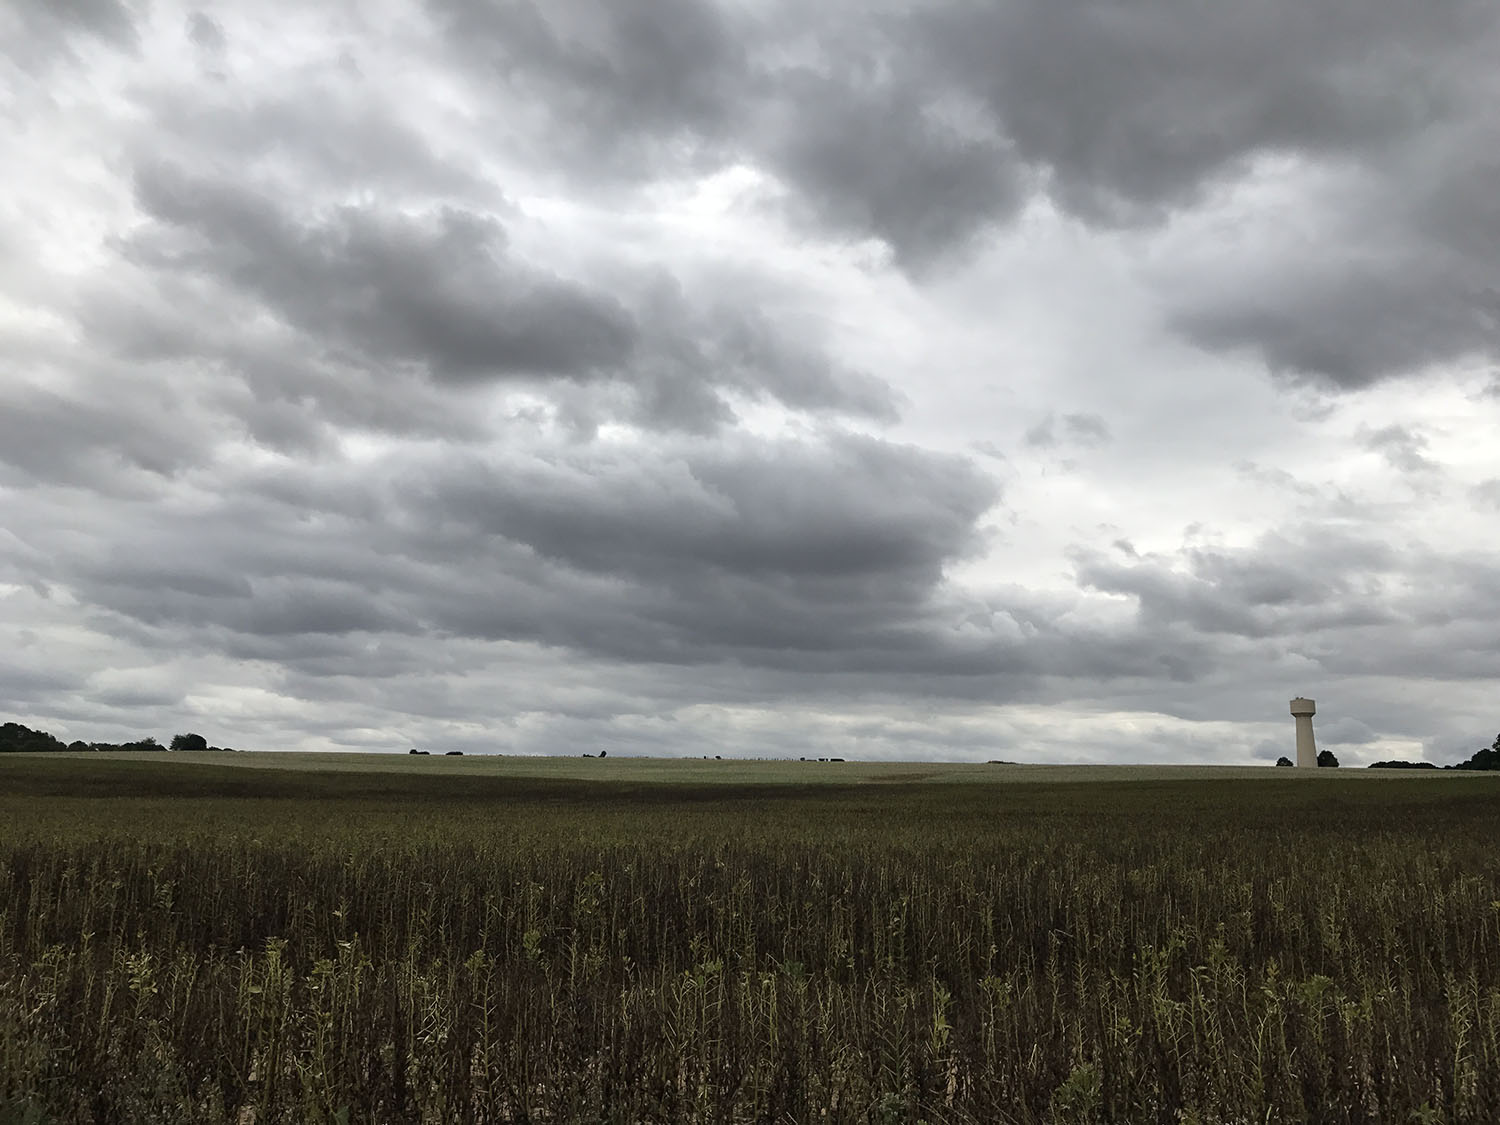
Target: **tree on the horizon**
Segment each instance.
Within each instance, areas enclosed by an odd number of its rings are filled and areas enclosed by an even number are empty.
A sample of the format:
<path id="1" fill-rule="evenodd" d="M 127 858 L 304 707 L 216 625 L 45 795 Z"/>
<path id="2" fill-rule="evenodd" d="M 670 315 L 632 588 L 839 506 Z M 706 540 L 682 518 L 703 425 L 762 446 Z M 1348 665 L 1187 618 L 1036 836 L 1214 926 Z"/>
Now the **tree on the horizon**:
<path id="1" fill-rule="evenodd" d="M 1294 764 L 1291 759 L 1285 756 L 1281 756 L 1277 760 L 1275 764 L 1278 767 L 1292 767 Z"/>
<path id="2" fill-rule="evenodd" d="M 15 722 L 7 722 L 0 726 L 0 752 L 52 752 L 61 751 L 67 748 L 62 742 L 47 732 L 31 729 Z"/>
<path id="3" fill-rule="evenodd" d="M 1316 760 L 1317 767 L 1332 768 L 1338 768 L 1340 764 L 1336 756 L 1330 750 L 1323 750 L 1318 753 Z"/>
<path id="4" fill-rule="evenodd" d="M 209 746 L 205 737 L 195 733 L 183 733 L 174 736 L 171 741 L 169 749 L 173 751 L 203 752 L 208 750 Z"/>
<path id="5" fill-rule="evenodd" d="M 1459 770 L 1490 771 L 1500 771 L 1500 735 L 1497 735 L 1491 747 L 1477 751 L 1470 759 L 1453 767 Z"/>

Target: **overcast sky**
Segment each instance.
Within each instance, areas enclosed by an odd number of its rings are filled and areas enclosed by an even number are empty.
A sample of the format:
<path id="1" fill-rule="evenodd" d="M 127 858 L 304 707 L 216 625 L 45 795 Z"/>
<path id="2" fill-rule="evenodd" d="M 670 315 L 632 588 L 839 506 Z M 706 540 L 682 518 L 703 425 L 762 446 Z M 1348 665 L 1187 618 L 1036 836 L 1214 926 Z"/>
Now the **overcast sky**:
<path id="1" fill-rule="evenodd" d="M 1394 756 L 1453 762 L 1490 743 L 1500 724 L 1500 17 L 1493 0 L 923 0 L 725 0 L 373 0 L 192 6 L 166 0 L 9 0 L 0 24 L 0 713 L 65 737 L 112 740 L 188 730 L 242 748 L 629 754 L 1250 763 L 1292 752 L 1291 696 L 1317 699 L 1319 740 L 1350 766 Z"/>

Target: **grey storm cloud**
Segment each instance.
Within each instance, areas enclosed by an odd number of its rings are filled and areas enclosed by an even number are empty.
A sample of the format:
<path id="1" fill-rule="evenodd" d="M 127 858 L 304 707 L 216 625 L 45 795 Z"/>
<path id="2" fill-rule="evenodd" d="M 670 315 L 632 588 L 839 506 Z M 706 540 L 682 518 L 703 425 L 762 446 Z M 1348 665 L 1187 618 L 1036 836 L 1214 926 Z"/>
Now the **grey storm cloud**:
<path id="1" fill-rule="evenodd" d="M 1393 424 L 1368 433 L 1365 439 L 1366 447 L 1382 456 L 1392 468 L 1404 473 L 1434 473 L 1440 468 L 1426 453 L 1429 443 L 1424 435 L 1400 424 Z"/>
<path id="2" fill-rule="evenodd" d="M 164 479 L 211 457 L 213 433 L 175 428 L 170 410 L 149 396 L 132 401 L 130 395 L 85 402 L 46 389 L 23 386 L 0 386 L 0 481 L 19 488 L 40 482 L 61 483 L 98 491 L 106 495 L 150 491 Z"/>
<path id="3" fill-rule="evenodd" d="M 1500 225 L 1492 192 L 1493 162 L 1497 125 L 1489 66 L 1500 25 L 1491 5 L 1459 2 L 1432 6 L 1398 0 L 1363 5 L 1278 3 L 1209 8 L 1182 0 L 1146 0 L 1118 5 L 1021 1 L 991 6 L 941 8 L 931 19 L 940 30 L 938 59 L 973 82 L 1025 160 L 1045 166 L 1054 199 L 1093 223 L 1138 225 L 1161 221 L 1176 209 L 1192 206 L 1263 159 L 1353 170 L 1329 220 L 1284 257 L 1264 257 L 1253 243 L 1224 250 L 1167 315 L 1191 340 L 1215 349 L 1249 347 L 1276 369 L 1348 388 L 1473 352 L 1494 356 L 1499 345 L 1493 306 L 1482 300 L 1498 281 L 1493 246 Z M 1357 221 L 1339 221 L 1338 210 L 1352 205 Z"/>
<path id="4" fill-rule="evenodd" d="M 1188 0 L 1139 0 L 1124 4 L 1015 0 L 993 5 L 943 5 L 916 14 L 913 22 L 929 29 L 934 59 L 983 98 L 1025 158 L 1048 167 L 1058 199 L 1086 217 L 1125 222 L 1188 201 L 1256 153 L 1360 154 L 1411 134 L 1441 115 L 1448 90 L 1421 59 L 1425 51 L 1460 54 L 1495 23 L 1480 3 L 1450 3 L 1433 7 L 1397 0 L 1361 5 L 1305 5 L 1286 0 L 1235 8 L 1206 7 Z"/>
<path id="5" fill-rule="evenodd" d="M 739 448 L 691 444 L 659 458 L 579 452 L 488 463 L 463 458 L 384 471 L 378 478 L 274 476 L 253 481 L 211 522 L 142 517 L 132 556 L 104 555 L 64 577 L 110 632 L 150 645 L 219 649 L 293 670 L 309 682 L 328 676 L 401 676 L 451 665 L 436 643 L 532 643 L 623 669 L 639 665 L 737 666 L 762 693 L 794 695 L 816 687 L 783 678 L 796 671 L 840 678 L 858 674 L 943 697 L 1002 699 L 1071 694 L 1062 683 L 1208 682 L 1244 658 L 1274 665 L 1295 653 L 1335 669 L 1397 675 L 1403 660 L 1443 640 L 1443 675 L 1481 676 L 1489 639 L 1463 607 L 1496 604 L 1500 589 L 1481 566 L 1411 558 L 1386 544 L 1316 528 L 1265 538 L 1251 550 L 1194 549 L 1176 559 L 1139 556 L 1123 566 L 1085 553 L 1076 568 L 1080 589 L 1134 598 L 1138 619 L 1126 627 L 1070 623 L 1075 605 L 1014 590 L 966 600 L 942 589 L 945 568 L 981 547 L 976 521 L 997 500 L 994 486 L 962 461 L 867 439 L 836 438 L 827 442 Z M 1448 576 L 1430 593 L 1401 592 L 1399 576 L 1415 565 Z M 1399 653 L 1363 639 L 1392 625 L 1425 634 Z"/>
<path id="6" fill-rule="evenodd" d="M 975 547 L 973 523 L 995 498 L 992 486 L 964 463 L 873 440 L 841 437 L 819 446 L 788 444 L 731 451 L 651 465 L 605 463 L 588 466 L 541 463 L 459 478 L 439 495 L 446 513 L 460 505 L 473 516 L 460 522 L 521 541 L 544 556 L 587 570 L 658 577 L 665 557 L 704 570 L 811 579 L 887 576 L 922 588 L 934 584 L 943 563 Z"/>
<path id="7" fill-rule="evenodd" d="M 10 24 L 16 33 L 0 38 L 0 53 L 8 55 L 25 67 L 35 66 L 39 57 L 66 49 L 69 38 L 78 33 L 128 49 L 134 48 L 138 41 L 136 25 L 128 5 L 116 0 L 18 0 L 8 14 L 0 14 L 0 29 Z"/>
<path id="8" fill-rule="evenodd" d="M 1189 284 L 1170 291 L 1165 317 L 1190 340 L 1214 350 L 1253 349 L 1277 371 L 1351 388 L 1444 359 L 1497 353 L 1497 221 L 1492 153 L 1500 143 L 1490 62 L 1500 39 L 1500 20 L 1491 4 L 1461 0 L 1434 5 L 1398 0 L 1359 5 L 1276 3 L 1213 7 L 1182 0 L 1137 0 L 1123 4 L 1015 0 L 994 4 L 879 5 L 856 12 L 776 5 L 753 9 L 667 0 L 620 6 L 585 0 L 549 4 L 430 0 L 434 11 L 497 113 L 518 102 L 538 117 L 536 145 L 564 163 L 627 182 L 747 162 L 768 170 L 790 187 L 793 207 L 836 235 L 881 238 L 909 265 L 922 268 L 1010 218 L 1038 191 L 1091 225 L 1152 229 L 1268 160 L 1339 169 L 1350 181 L 1305 252 L 1256 243 L 1225 251 Z"/>
<path id="9" fill-rule="evenodd" d="M 1217 263 L 1197 294 L 1183 296 L 1171 319 L 1187 338 L 1211 350 L 1252 349 L 1278 374 L 1314 378 L 1330 388 L 1358 389 L 1385 377 L 1417 373 L 1439 362 L 1500 355 L 1500 331 L 1485 294 L 1499 281 L 1489 251 L 1472 239 L 1500 225 L 1500 216 L 1468 216 L 1469 233 L 1448 244 L 1433 239 L 1379 250 L 1380 235 L 1369 234 L 1397 216 L 1371 213 L 1361 229 L 1323 247 L 1323 256 L 1308 258 L 1299 248 L 1269 262 L 1251 261 L 1237 278 L 1226 260 Z M 1391 199 L 1392 212 L 1403 208 L 1402 200 Z"/>
<path id="10" fill-rule="evenodd" d="M 502 81 L 546 104 L 550 115 L 583 131 L 591 141 L 602 142 L 605 160 L 636 146 L 670 142 L 673 136 L 713 135 L 727 128 L 738 111 L 748 64 L 746 37 L 755 27 L 749 19 L 738 18 L 722 5 L 691 0 L 658 0 L 624 7 L 597 0 L 580 0 L 554 5 L 433 0 L 429 6 L 458 46 Z"/>
<path id="11" fill-rule="evenodd" d="M 340 343 L 376 356 L 423 364 L 438 380 L 458 382 L 509 376 L 586 376 L 628 363 L 638 331 L 627 311 L 610 298 L 508 258 L 504 231 L 494 219 L 447 209 L 419 219 L 371 214 L 350 208 L 306 226 L 289 219 L 268 198 L 222 181 L 198 180 L 168 166 L 145 167 L 137 176 L 137 200 L 167 230 L 168 238 L 138 237 L 131 253 L 146 265 L 222 277 L 257 296 L 287 321 L 305 330 L 337 332 Z M 182 242 L 169 235 L 191 235 Z"/>
<path id="12" fill-rule="evenodd" d="M 96 295 L 82 317 L 101 348 L 137 359 L 179 359 L 212 350 L 254 388 L 256 405 L 241 409 L 253 431 L 273 445 L 317 446 L 318 432 L 274 403 L 314 399 L 347 419 L 396 430 L 462 422 L 429 398 L 408 385 L 412 377 L 455 390 L 497 383 L 546 387 L 586 429 L 623 408 L 636 423 L 708 433 L 735 417 L 726 395 L 775 399 L 795 409 L 891 420 L 896 397 L 880 379 L 832 363 L 819 342 L 773 323 L 750 296 L 689 294 L 670 277 L 642 270 L 612 270 L 611 288 L 564 278 L 516 256 L 500 217 L 450 206 L 413 215 L 396 209 L 344 206 L 303 218 L 268 192 L 225 179 L 196 176 L 170 164 L 148 162 L 136 172 L 135 196 L 150 221 L 123 241 L 121 251 L 151 294 L 179 288 L 184 300 L 143 309 L 114 290 Z M 260 309 L 297 334 L 293 341 L 220 327 L 254 322 Z M 378 375 L 379 386 L 351 397 L 350 388 Z"/>
<path id="13" fill-rule="evenodd" d="M 1008 216 L 1022 199 L 1017 168 L 1004 142 L 945 103 L 944 90 L 921 73 L 894 20 L 878 10 L 847 21 L 831 13 L 825 25 L 803 12 L 662 0 L 627 6 L 584 0 L 555 4 L 489 4 L 460 0 L 432 0 L 431 7 L 448 30 L 458 52 L 492 82 L 489 95 L 545 107 L 545 141 L 566 161 L 624 178 L 649 178 L 672 169 L 723 166 L 749 159 L 785 178 L 810 216 L 845 233 L 884 238 L 904 260 L 921 263 L 968 238 L 995 215 Z"/>
<path id="14" fill-rule="evenodd" d="M 1080 554 L 1077 571 L 1079 583 L 1088 588 L 1135 598 L 1142 623 L 1149 627 L 1184 626 L 1203 634 L 1229 634 L 1249 638 L 1313 635 L 1334 628 L 1352 628 L 1392 623 L 1397 619 L 1378 583 L 1397 568 L 1397 554 L 1382 541 L 1347 538 L 1330 529 L 1316 529 L 1291 540 L 1280 534 L 1268 535 L 1253 550 L 1189 549 L 1180 560 L 1138 557 L 1123 565 L 1093 551 Z"/>
<path id="15" fill-rule="evenodd" d="M 1330 525 L 1310 525 L 1289 533 L 1272 533 L 1243 549 L 1185 549 L 1178 557 L 1147 558 L 1120 565 L 1095 552 L 1079 552 L 1076 573 L 1081 586 L 1135 600 L 1140 641 L 1171 636 L 1219 639 L 1209 647 L 1223 664 L 1235 645 L 1248 645 L 1268 661 L 1294 655 L 1303 667 L 1302 678 L 1377 677 L 1483 681 L 1493 677 L 1495 642 L 1490 621 L 1500 609 L 1500 578 L 1487 555 L 1444 553 L 1415 543 L 1399 547 L 1376 539 L 1351 537 Z"/>
<path id="16" fill-rule="evenodd" d="M 251 481 L 211 520 L 133 514 L 133 549 L 87 557 L 63 577 L 107 633 L 154 650 L 224 652 L 282 667 L 307 686 L 325 677 L 406 677 L 444 667 L 462 671 L 438 644 L 535 644 L 619 671 L 644 664 L 694 667 L 681 693 L 742 691 L 754 698 L 790 697 L 845 681 L 861 690 L 919 691 L 937 697 L 1000 700 L 1047 692 L 1045 682 L 1160 676 L 1187 683 L 1219 665 L 1212 638 L 1069 625 L 1069 604 L 1012 591 L 987 599 L 957 596 L 943 584 L 946 568 L 983 547 L 976 521 L 998 500 L 994 485 L 962 460 L 885 442 L 834 435 L 826 441 L 732 446 L 692 444 L 659 459 L 578 453 L 487 463 L 462 458 L 348 479 L 277 477 Z M 716 666 L 740 668 L 738 687 L 702 682 Z"/>
<path id="17" fill-rule="evenodd" d="M 945 662 L 943 567 L 979 548 L 976 521 L 997 499 L 993 485 L 964 461 L 871 439 L 835 436 L 824 442 L 697 448 L 668 459 L 575 455 L 482 463 L 463 459 L 413 470 L 377 484 L 353 482 L 332 491 L 311 482 L 260 489 L 266 499 L 209 525 L 164 523 L 141 557 L 99 556 L 72 576 L 91 604 L 136 626 L 262 637 L 359 633 L 425 633 L 559 645 L 601 658 L 784 665 L 800 661 L 925 667 Z M 311 528 L 296 513 L 324 512 Z"/>

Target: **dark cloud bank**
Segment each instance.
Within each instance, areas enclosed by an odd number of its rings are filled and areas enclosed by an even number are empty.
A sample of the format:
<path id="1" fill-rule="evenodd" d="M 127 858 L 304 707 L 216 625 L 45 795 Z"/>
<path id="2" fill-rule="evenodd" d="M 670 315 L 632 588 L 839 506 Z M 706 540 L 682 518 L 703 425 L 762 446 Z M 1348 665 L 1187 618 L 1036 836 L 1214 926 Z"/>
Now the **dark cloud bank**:
<path id="1" fill-rule="evenodd" d="M 543 5 L 434 0 L 430 7 L 501 113 L 515 97 L 546 107 L 546 157 L 626 181 L 747 160 L 769 169 L 791 188 L 793 205 L 825 230 L 884 239 L 899 259 L 918 269 L 1008 219 L 1038 191 L 1088 223 L 1127 227 L 1162 223 L 1266 161 L 1305 159 L 1341 172 L 1312 246 L 1239 248 L 1170 315 L 1187 337 L 1209 348 L 1252 347 L 1274 368 L 1348 387 L 1473 352 L 1495 355 L 1499 290 L 1494 145 L 1500 139 L 1489 62 L 1498 39 L 1494 9 L 1480 2 L 1275 3 L 1216 9 L 1180 0 L 1104 4 L 1043 0 L 803 11 L 801 6 L 723 7 L 666 0 L 627 8 L 585 0 Z"/>

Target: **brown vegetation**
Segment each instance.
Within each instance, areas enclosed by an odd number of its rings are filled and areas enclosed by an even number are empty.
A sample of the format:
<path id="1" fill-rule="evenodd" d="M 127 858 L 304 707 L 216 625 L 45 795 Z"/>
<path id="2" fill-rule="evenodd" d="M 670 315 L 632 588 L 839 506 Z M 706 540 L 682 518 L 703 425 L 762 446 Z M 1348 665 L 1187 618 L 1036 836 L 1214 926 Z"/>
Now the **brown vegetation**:
<path id="1" fill-rule="evenodd" d="M 1500 812 L 1487 779 L 1423 775 L 1377 787 L 1303 778 L 1233 783 L 753 789 L 501 782 L 409 774 L 354 793 L 350 777 L 124 763 L 79 797 L 42 769 L 6 766 L 0 837 L 0 1102 L 60 1122 L 930 1121 L 965 1122 L 1496 1121 L 1500 1116 Z"/>

